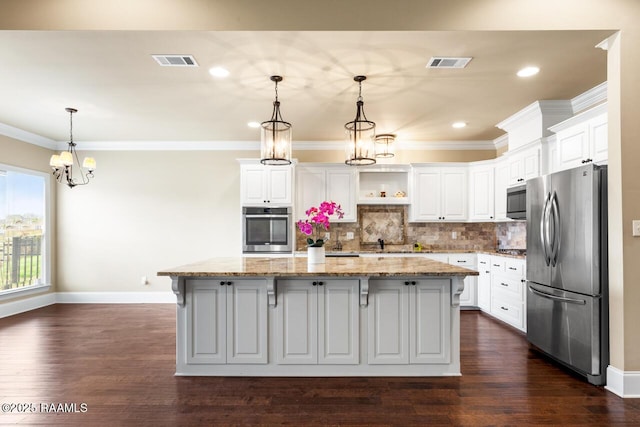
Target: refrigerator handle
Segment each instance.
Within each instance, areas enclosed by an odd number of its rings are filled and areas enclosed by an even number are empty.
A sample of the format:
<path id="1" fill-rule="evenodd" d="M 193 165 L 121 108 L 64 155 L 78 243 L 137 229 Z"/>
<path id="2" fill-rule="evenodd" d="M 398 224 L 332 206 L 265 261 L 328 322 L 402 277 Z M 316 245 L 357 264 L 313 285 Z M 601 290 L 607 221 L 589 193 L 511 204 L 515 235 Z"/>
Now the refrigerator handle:
<path id="1" fill-rule="evenodd" d="M 554 229 L 553 244 L 551 248 L 551 258 L 552 266 L 555 267 L 557 262 L 559 252 L 561 231 L 560 228 L 560 222 L 559 211 L 557 194 L 554 190 L 553 196 L 551 198 L 551 209 L 553 220 L 554 225 Z"/>
<path id="2" fill-rule="evenodd" d="M 531 286 L 528 288 L 535 294 L 541 297 L 549 299 L 556 301 L 583 305 L 587 304 L 585 300 L 571 298 L 563 297 L 558 296 L 539 291 Z"/>
<path id="3" fill-rule="evenodd" d="M 540 238 L 543 250 L 545 262 L 549 267 L 551 258 L 549 252 L 550 252 L 549 245 L 549 223 L 548 218 L 550 206 L 550 200 L 551 194 L 547 193 L 542 211 L 540 223 Z"/>

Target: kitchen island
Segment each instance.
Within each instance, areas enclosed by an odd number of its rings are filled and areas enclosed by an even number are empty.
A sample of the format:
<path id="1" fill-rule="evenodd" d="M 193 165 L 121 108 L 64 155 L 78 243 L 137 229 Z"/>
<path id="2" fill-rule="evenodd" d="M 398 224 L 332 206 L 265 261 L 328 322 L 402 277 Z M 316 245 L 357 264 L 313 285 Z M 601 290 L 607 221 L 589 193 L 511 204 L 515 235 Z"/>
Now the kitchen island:
<path id="1" fill-rule="evenodd" d="M 479 274 L 475 271 L 427 259 L 407 257 L 326 258 L 326 264 L 308 265 L 305 258 L 239 258 L 216 258 L 162 271 L 157 275 L 171 277 L 173 291 L 177 298 L 176 375 L 257 376 L 429 376 L 460 375 L 459 334 L 459 298 L 465 276 Z"/>

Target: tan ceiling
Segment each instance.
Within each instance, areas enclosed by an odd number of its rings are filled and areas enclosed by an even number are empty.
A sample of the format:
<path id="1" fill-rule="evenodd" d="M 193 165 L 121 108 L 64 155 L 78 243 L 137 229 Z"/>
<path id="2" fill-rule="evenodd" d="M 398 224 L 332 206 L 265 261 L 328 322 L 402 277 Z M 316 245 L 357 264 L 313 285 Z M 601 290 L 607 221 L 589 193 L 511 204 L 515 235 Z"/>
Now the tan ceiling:
<path id="1" fill-rule="evenodd" d="M 364 73 L 363 94 L 366 116 L 377 123 L 377 133 L 398 133 L 404 141 L 477 141 L 494 139 L 504 133 L 494 125 L 536 100 L 570 99 L 606 80 L 606 52 L 594 47 L 613 32 L 607 31 L 434 32 L 420 31 L 316 32 L 184 31 L 0 31 L 0 122 L 59 141 L 68 139 L 68 117 L 65 106 L 80 110 L 74 118 L 74 139 L 81 141 L 258 141 L 260 132 L 247 126 L 248 121 L 262 121 L 270 118 L 274 91 L 269 75 L 278 74 L 285 77 L 278 89 L 283 117 L 293 125 L 294 141 L 334 141 L 343 139 L 343 125 L 354 118 L 357 87 L 352 76 Z M 199 68 L 159 67 L 151 54 L 191 54 L 198 60 Z M 430 56 L 470 56 L 474 58 L 465 69 L 425 69 Z M 526 80 L 514 75 L 518 69 L 532 63 L 542 68 L 540 74 Z M 232 74 L 226 79 L 214 79 L 207 70 L 214 65 L 225 66 Z M 469 123 L 465 129 L 451 129 L 451 123 L 460 120 Z"/>

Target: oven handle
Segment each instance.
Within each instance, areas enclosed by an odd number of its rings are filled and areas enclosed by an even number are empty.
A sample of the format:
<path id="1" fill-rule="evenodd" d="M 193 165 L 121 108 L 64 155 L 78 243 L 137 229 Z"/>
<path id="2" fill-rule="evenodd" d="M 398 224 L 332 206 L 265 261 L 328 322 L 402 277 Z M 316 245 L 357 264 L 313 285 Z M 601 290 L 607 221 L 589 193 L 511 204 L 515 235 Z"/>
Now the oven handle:
<path id="1" fill-rule="evenodd" d="M 535 294 L 541 297 L 557 301 L 571 303 L 576 304 L 583 305 L 587 304 L 585 300 L 571 298 L 561 297 L 543 292 L 537 290 L 531 286 L 529 286 L 529 289 Z"/>
<path id="2" fill-rule="evenodd" d="M 285 215 L 279 214 L 245 214 L 245 218 L 287 218 L 290 216 L 287 214 L 283 214 Z"/>

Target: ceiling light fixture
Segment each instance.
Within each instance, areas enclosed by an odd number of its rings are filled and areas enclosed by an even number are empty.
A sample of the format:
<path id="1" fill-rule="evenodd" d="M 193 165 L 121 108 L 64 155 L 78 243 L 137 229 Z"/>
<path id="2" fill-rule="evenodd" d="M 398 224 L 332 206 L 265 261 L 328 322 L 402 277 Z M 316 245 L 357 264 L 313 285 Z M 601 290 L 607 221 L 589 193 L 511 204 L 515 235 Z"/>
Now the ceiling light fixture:
<path id="1" fill-rule="evenodd" d="M 226 69 L 222 67 L 217 66 L 209 69 L 209 72 L 212 76 L 220 78 L 224 78 L 228 76 L 229 76 L 230 72 Z"/>
<path id="2" fill-rule="evenodd" d="M 396 136 L 395 134 L 379 134 L 375 136 L 376 148 L 376 152 L 375 157 L 384 158 L 390 158 L 394 157 L 394 144 Z"/>
<path id="3" fill-rule="evenodd" d="M 89 179 L 94 177 L 93 172 L 96 168 L 96 162 L 94 158 L 90 157 L 85 157 L 81 167 L 77 153 L 75 148 L 76 144 L 73 140 L 73 125 L 72 118 L 73 114 L 77 112 L 77 109 L 71 108 L 67 108 L 64 110 L 70 113 L 70 138 L 67 150 L 60 153 L 52 155 L 50 161 L 50 165 L 53 170 L 53 175 L 57 182 L 66 184 L 71 188 L 80 185 L 85 185 L 89 183 Z M 79 180 L 74 179 L 74 162 L 78 165 L 76 174 L 79 178 Z M 86 173 L 84 169 L 88 169 Z"/>
<path id="4" fill-rule="evenodd" d="M 287 165 L 291 164 L 291 149 L 292 137 L 291 124 L 287 122 L 283 121 L 280 111 L 280 103 L 278 99 L 278 83 L 282 81 L 283 77 L 275 75 L 269 78 L 275 83 L 275 98 L 273 112 L 270 120 L 261 123 L 261 163 L 267 165 Z"/>
<path id="5" fill-rule="evenodd" d="M 366 76 L 354 76 L 354 81 L 358 82 L 359 87 L 356 116 L 354 120 L 345 124 L 345 128 L 347 132 L 348 140 L 346 147 L 346 158 L 345 163 L 348 165 L 369 165 L 376 164 L 374 147 L 375 129 L 375 123 L 371 121 L 367 120 L 363 107 L 364 103 L 361 93 L 361 89 L 362 81 L 366 80 Z"/>
<path id="6" fill-rule="evenodd" d="M 458 129 L 466 127 L 468 125 L 465 122 L 459 121 L 457 122 L 452 123 L 452 127 Z"/>
<path id="7" fill-rule="evenodd" d="M 529 77 L 535 75 L 540 71 L 539 67 L 533 66 L 530 66 L 523 68 L 517 72 L 517 76 L 522 77 Z"/>

